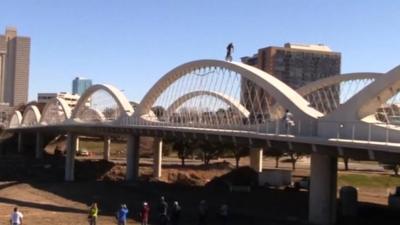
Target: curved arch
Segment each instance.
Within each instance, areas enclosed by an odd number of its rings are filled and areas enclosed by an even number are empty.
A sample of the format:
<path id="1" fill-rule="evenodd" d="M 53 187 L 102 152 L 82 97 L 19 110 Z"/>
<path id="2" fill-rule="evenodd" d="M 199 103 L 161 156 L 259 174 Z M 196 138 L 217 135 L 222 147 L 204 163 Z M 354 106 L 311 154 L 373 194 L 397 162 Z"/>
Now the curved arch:
<path id="1" fill-rule="evenodd" d="M 106 120 L 103 113 L 96 109 L 90 108 L 85 108 L 84 110 L 79 113 L 79 115 L 77 115 L 79 119 L 78 121 L 83 122 L 102 122 Z"/>
<path id="2" fill-rule="evenodd" d="M 57 98 L 50 99 L 50 100 L 44 107 L 42 111 L 42 115 L 41 118 L 40 123 L 43 123 L 46 118 L 46 116 L 50 107 L 51 106 L 55 104 L 59 104 L 63 113 L 65 116 L 64 120 L 65 119 L 69 119 L 71 116 L 71 108 L 70 108 L 65 100 L 61 98 L 55 97 Z"/>
<path id="3" fill-rule="evenodd" d="M 376 80 L 377 79 L 381 76 L 385 74 L 381 73 L 374 73 L 368 72 L 370 73 L 352 73 L 336 75 L 317 80 L 309 83 L 295 90 L 302 96 L 305 97 L 310 94 L 320 89 L 341 83 L 341 82 L 353 80 L 372 79 Z M 282 106 L 277 105 L 274 105 L 271 110 L 272 111 L 276 113 L 273 113 L 278 115 L 281 114 L 283 115 L 284 110 Z"/>
<path id="4" fill-rule="evenodd" d="M 25 109 L 23 114 L 22 123 L 20 124 L 24 125 L 28 125 L 37 124 L 39 123 L 41 118 L 41 114 L 37 106 L 35 105 L 30 105 L 26 108 Z M 31 114 L 33 117 L 33 121 L 26 121 L 31 118 Z"/>
<path id="5" fill-rule="evenodd" d="M 14 128 L 19 127 L 22 123 L 23 116 L 22 116 L 21 112 L 17 110 L 16 112 L 15 110 L 12 116 L 8 125 L 9 128 Z"/>
<path id="6" fill-rule="evenodd" d="M 379 107 L 394 95 L 400 91 L 400 65 L 383 75 L 378 78 L 355 95 L 335 111 L 330 114 L 324 120 L 339 120 L 354 121 L 366 118 L 375 113 Z"/>
<path id="7" fill-rule="evenodd" d="M 227 69 L 238 73 L 242 76 L 258 85 L 269 93 L 274 96 L 275 100 L 295 114 L 297 116 L 304 119 L 316 119 L 324 115 L 308 105 L 308 102 L 294 90 L 275 77 L 257 68 L 238 62 L 229 62 L 217 60 L 200 60 L 190 62 L 177 67 L 166 74 L 149 90 L 143 99 L 138 109 L 135 113 L 135 115 L 140 116 L 146 115 L 150 110 L 152 106 L 159 96 L 174 82 L 185 75 L 186 75 L 186 72 L 197 68 L 208 67 L 218 67 Z"/>
<path id="8" fill-rule="evenodd" d="M 118 105 L 121 111 L 127 115 L 130 116 L 134 111 L 129 101 L 122 92 L 118 89 L 111 85 L 102 84 L 98 84 L 92 86 L 85 91 L 78 101 L 75 108 L 72 113 L 71 118 L 76 118 L 78 112 L 80 108 L 85 106 L 86 101 L 91 97 L 91 95 L 97 91 L 102 90 L 106 91 L 107 93 L 111 95 Z"/>
<path id="9" fill-rule="evenodd" d="M 192 91 L 194 92 L 189 92 L 175 100 L 166 110 L 166 114 L 168 115 L 175 111 L 178 108 L 184 103 L 189 100 L 198 96 L 208 95 L 219 99 L 221 100 L 231 107 L 239 112 L 242 116 L 247 117 L 250 115 L 250 112 L 242 105 L 237 101 L 229 96 L 227 96 L 221 93 L 212 91 Z"/>
<path id="10" fill-rule="evenodd" d="M 382 77 L 383 73 L 349 73 L 347 74 L 342 74 L 328 77 L 311 82 L 295 90 L 299 93 L 299 94 L 303 96 L 303 97 L 319 89 L 337 84 L 338 84 L 345 81 L 356 80 L 368 79 L 372 79 L 377 80 L 381 75 Z"/>

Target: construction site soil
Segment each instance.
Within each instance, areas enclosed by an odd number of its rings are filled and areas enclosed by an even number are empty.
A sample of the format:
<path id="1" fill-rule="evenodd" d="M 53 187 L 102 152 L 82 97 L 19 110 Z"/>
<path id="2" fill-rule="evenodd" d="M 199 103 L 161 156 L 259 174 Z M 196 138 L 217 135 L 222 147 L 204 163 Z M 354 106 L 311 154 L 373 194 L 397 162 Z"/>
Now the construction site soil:
<path id="1" fill-rule="evenodd" d="M 126 164 L 122 163 L 116 163 L 93 159 L 77 158 L 75 166 L 75 182 L 63 182 L 65 160 L 63 156 L 48 156 L 41 160 L 37 160 L 19 155 L 3 157 L 0 161 L 0 224 L 7 224 L 13 207 L 18 206 L 24 214 L 24 225 L 73 225 L 88 224 L 87 215 L 88 205 L 93 202 L 97 202 L 100 208 L 98 225 L 116 224 L 115 213 L 121 203 L 127 204 L 130 210 L 128 224 L 139 224 L 139 211 L 143 201 L 147 201 L 150 205 L 150 224 L 157 224 L 157 209 L 160 196 L 164 196 L 170 205 L 174 201 L 180 202 L 182 209 L 181 224 L 191 225 L 197 224 L 197 207 L 199 202 L 204 199 L 208 205 L 208 225 L 219 224 L 217 214 L 220 205 L 224 203 L 229 204 L 229 224 L 235 225 L 296 224 L 307 224 L 308 208 L 308 192 L 289 189 L 272 189 L 254 186 L 255 173 L 249 168 L 241 168 L 234 171 L 232 165 L 228 163 L 217 163 L 206 166 L 187 166 L 183 168 L 178 165 L 167 165 L 163 167 L 162 180 L 153 180 L 151 165 L 141 164 L 140 169 L 140 179 L 135 182 L 124 182 Z M 338 212 L 339 224 L 398 224 L 399 217 L 397 212 L 392 211 L 385 206 L 368 203 L 360 203 L 357 218 L 342 218 Z M 231 192 L 229 185 L 249 186 L 251 188 Z"/>

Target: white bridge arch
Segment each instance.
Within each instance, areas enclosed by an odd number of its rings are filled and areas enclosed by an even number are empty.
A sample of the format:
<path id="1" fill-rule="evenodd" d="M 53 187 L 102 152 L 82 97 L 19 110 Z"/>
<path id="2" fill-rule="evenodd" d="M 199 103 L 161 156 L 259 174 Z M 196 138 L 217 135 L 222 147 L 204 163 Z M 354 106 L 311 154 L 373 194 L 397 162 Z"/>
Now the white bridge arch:
<path id="1" fill-rule="evenodd" d="M 8 127 L 11 128 L 16 128 L 20 126 L 22 122 L 23 117 L 20 111 L 16 110 L 12 115 L 9 122 Z"/>
<path id="2" fill-rule="evenodd" d="M 78 118 L 79 115 L 81 115 L 81 111 L 85 111 L 85 113 L 89 112 L 84 108 L 87 107 L 87 102 L 95 92 L 100 91 L 104 91 L 110 95 L 118 105 L 118 109 L 121 115 L 124 116 L 129 116 L 133 114 L 134 110 L 129 101 L 126 97 L 120 90 L 115 87 L 111 85 L 102 84 L 98 84 L 92 86 L 86 90 L 80 98 L 76 105 L 75 109 L 72 112 L 71 118 L 74 119 Z M 104 115 L 100 116 L 98 114 L 102 112 L 96 112 L 94 116 L 97 118 L 101 119 L 101 122 L 105 120 L 103 119 Z"/>
<path id="3" fill-rule="evenodd" d="M 394 95 L 400 90 L 400 66 L 393 69 L 387 73 L 376 78 L 374 82 L 370 84 L 366 87 L 356 94 L 344 104 L 335 111 L 328 115 L 323 119 L 326 121 L 339 120 L 356 121 L 363 120 L 363 119 L 372 115 L 376 112 L 379 107 Z"/>
<path id="4" fill-rule="evenodd" d="M 29 104 L 25 109 L 23 114 L 22 123 L 21 121 L 22 126 L 28 126 L 37 125 L 40 123 L 41 115 L 41 114 L 37 106 L 32 104 Z"/>
<path id="5" fill-rule="evenodd" d="M 50 100 L 45 106 L 42 111 L 42 114 L 40 123 L 46 125 L 54 124 L 58 124 L 63 122 L 71 117 L 71 108 L 70 108 L 65 100 L 61 98 L 55 97 L 57 98 L 50 99 Z"/>
<path id="6" fill-rule="evenodd" d="M 250 113 L 246 108 L 234 99 L 224 94 L 212 91 L 194 91 L 186 94 L 175 100 L 166 110 L 166 114 L 169 115 L 182 105 L 185 102 L 193 98 L 204 95 L 211 96 L 217 98 L 221 100 L 230 106 L 234 109 L 244 117 L 249 117 Z"/>
<path id="7" fill-rule="evenodd" d="M 294 90 L 275 77 L 263 71 L 251 66 L 241 63 L 234 62 L 232 63 L 224 61 L 214 60 L 200 60 L 187 63 L 177 67 L 166 74 L 149 90 L 141 102 L 135 113 L 135 116 L 143 116 L 149 113 L 153 105 L 157 99 L 169 86 L 188 72 L 197 68 L 210 67 L 215 67 L 222 68 L 239 73 L 243 77 L 255 83 L 272 95 L 278 103 L 296 115 L 296 117 L 307 120 L 314 120 L 323 115 L 316 110 L 308 106 L 308 102 Z"/>
<path id="8" fill-rule="evenodd" d="M 214 128 L 246 130 L 269 133 L 271 132 L 278 133 L 282 132 L 282 124 L 280 118 L 281 113 L 275 113 L 276 117 L 268 116 L 254 114 L 254 110 L 243 104 L 242 96 L 234 98 L 226 92 L 220 92 L 213 89 L 203 89 L 194 84 L 171 98 L 169 104 L 159 107 L 169 114 L 187 102 L 199 96 L 209 96 L 224 103 L 223 108 L 208 112 L 199 110 L 199 114 L 208 113 L 204 118 L 194 116 L 192 121 L 191 118 L 196 111 L 188 111 L 190 115 L 185 118 L 184 114 L 172 115 L 169 120 L 158 120 L 156 115 L 152 112 L 152 108 L 163 93 L 181 78 L 189 74 L 205 77 L 207 73 L 215 71 L 216 75 L 234 73 L 242 78 L 255 84 L 273 98 L 272 110 L 276 109 L 282 111 L 288 108 L 295 116 L 296 122 L 303 123 L 293 128 L 298 134 L 315 135 L 326 137 L 349 135 L 349 124 L 339 132 L 337 127 L 342 127 L 342 123 L 357 123 L 357 127 L 361 123 L 370 123 L 382 122 L 370 118 L 384 102 L 400 91 L 400 66 L 385 74 L 375 73 L 356 73 L 339 75 L 316 81 L 298 89 L 294 90 L 271 75 L 251 66 L 240 63 L 215 60 L 198 60 L 181 65 L 167 73 L 150 89 L 134 110 L 128 100 L 121 91 L 110 85 L 99 84 L 93 86 L 86 91 L 79 100 L 75 109 L 71 110 L 63 100 L 54 99 L 45 106 L 41 115 L 37 106 L 28 104 L 23 114 L 15 111 L 8 124 L 9 128 L 28 128 L 34 126 L 58 125 L 67 124 L 73 126 L 75 121 L 81 124 L 95 122 L 100 125 L 106 123 L 113 126 L 124 125 L 128 126 L 140 123 L 142 125 L 179 127 Z M 325 114 L 315 109 L 304 97 L 311 93 L 327 87 L 337 85 L 343 81 L 369 79 L 373 81 L 351 97 L 345 102 L 341 103 L 331 112 Z M 113 118 L 105 116 L 105 111 L 91 106 L 88 102 L 98 97 L 96 91 L 104 91 L 112 98 L 114 110 L 118 111 Z M 49 122 L 52 120 L 50 111 L 53 106 L 57 106 L 63 117 L 55 123 Z M 390 132 L 390 140 L 398 140 L 397 132 Z M 397 126 L 386 126 L 386 129 L 396 130 Z M 364 133 L 359 137 L 364 140 L 368 135 Z M 235 115 L 231 115 L 227 109 L 236 111 Z M 365 128 L 365 124 L 361 128 L 355 127 L 356 132 L 362 133 L 357 129 Z M 90 119 L 79 120 L 79 116 Z M 240 119 L 247 116 L 247 120 Z M 181 120 L 181 115 L 186 121 Z M 303 132 L 304 129 L 310 129 Z"/>

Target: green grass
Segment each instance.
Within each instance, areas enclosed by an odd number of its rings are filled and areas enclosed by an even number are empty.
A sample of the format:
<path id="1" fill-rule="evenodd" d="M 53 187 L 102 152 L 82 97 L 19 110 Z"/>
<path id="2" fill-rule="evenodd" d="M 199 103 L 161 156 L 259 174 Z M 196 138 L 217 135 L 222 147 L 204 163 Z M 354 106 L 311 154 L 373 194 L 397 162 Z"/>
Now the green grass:
<path id="1" fill-rule="evenodd" d="M 400 177 L 397 177 L 389 175 L 371 175 L 349 174 L 340 174 L 338 178 L 338 186 L 351 186 L 358 187 L 379 188 L 389 188 L 393 187 L 400 186 Z"/>

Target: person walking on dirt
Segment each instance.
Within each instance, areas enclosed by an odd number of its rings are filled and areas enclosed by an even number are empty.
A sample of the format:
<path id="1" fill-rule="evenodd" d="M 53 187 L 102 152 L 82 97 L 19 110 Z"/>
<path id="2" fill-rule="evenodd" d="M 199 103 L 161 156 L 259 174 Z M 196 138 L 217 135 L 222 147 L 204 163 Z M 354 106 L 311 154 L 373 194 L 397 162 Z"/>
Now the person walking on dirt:
<path id="1" fill-rule="evenodd" d="M 234 50 L 234 48 L 233 43 L 229 43 L 227 47 L 226 46 L 227 51 L 225 59 L 226 61 L 231 62 L 232 60 L 232 54 Z"/>
<path id="2" fill-rule="evenodd" d="M 19 212 L 17 207 L 15 207 L 11 215 L 10 220 L 10 224 L 13 225 L 22 225 L 23 214 L 20 211 Z"/>
<path id="3" fill-rule="evenodd" d="M 126 225 L 127 215 L 129 211 L 126 205 L 125 204 L 121 204 L 121 206 L 117 213 L 117 215 L 118 225 Z"/>
<path id="4" fill-rule="evenodd" d="M 172 206 L 170 218 L 171 222 L 171 225 L 178 225 L 179 223 L 181 211 L 181 207 L 177 201 L 175 201 Z"/>
<path id="5" fill-rule="evenodd" d="M 227 225 L 228 219 L 228 205 L 226 204 L 222 204 L 219 210 L 218 216 L 219 214 L 220 224 L 223 225 Z"/>
<path id="6" fill-rule="evenodd" d="M 141 225 L 148 225 L 148 221 L 150 208 L 149 207 L 147 202 L 143 202 L 143 206 L 140 213 L 141 223 Z"/>
<path id="7" fill-rule="evenodd" d="M 97 221 L 98 211 L 97 203 L 93 203 L 90 207 L 89 209 L 88 218 L 89 225 L 96 225 Z"/>
<path id="8" fill-rule="evenodd" d="M 198 225 L 204 225 L 206 224 L 207 214 L 208 208 L 205 200 L 201 200 L 199 205 L 198 208 Z"/>
<path id="9" fill-rule="evenodd" d="M 159 224 L 162 225 L 167 225 L 168 221 L 168 205 L 163 195 L 160 200 L 160 204 L 158 208 L 159 214 Z"/>

